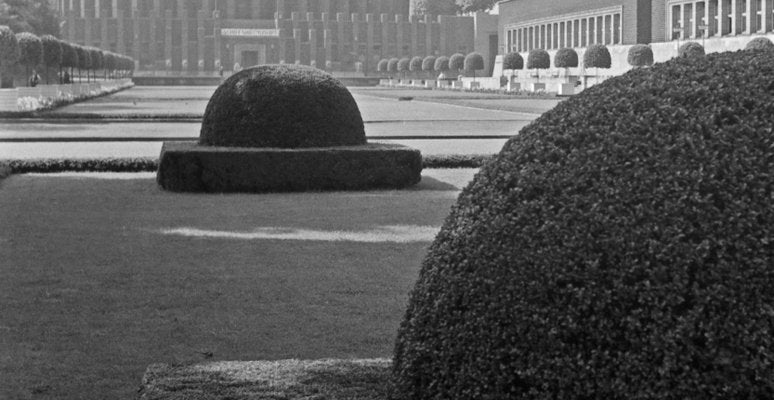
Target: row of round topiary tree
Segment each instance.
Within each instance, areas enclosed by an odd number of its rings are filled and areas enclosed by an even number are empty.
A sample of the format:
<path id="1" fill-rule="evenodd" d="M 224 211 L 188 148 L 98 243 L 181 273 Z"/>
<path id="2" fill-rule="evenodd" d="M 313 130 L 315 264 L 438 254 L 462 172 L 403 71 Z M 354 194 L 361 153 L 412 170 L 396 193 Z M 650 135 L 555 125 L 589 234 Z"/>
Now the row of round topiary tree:
<path id="1" fill-rule="evenodd" d="M 602 68 L 610 68 L 612 63 L 610 53 L 606 46 L 599 44 L 588 46 L 584 54 L 583 61 L 585 67 Z M 547 69 L 551 67 L 551 61 L 549 53 L 545 50 L 541 49 L 532 49 L 527 56 L 526 69 L 535 69 L 537 72 L 537 78 L 539 82 L 539 70 L 543 69 Z M 560 48 L 554 57 L 554 66 L 557 68 L 574 68 L 579 66 L 579 58 L 577 52 L 571 48 Z M 523 58 L 519 53 L 513 52 L 505 55 L 503 59 L 503 70 L 520 70 L 525 68 L 525 63 Z"/>
<path id="2" fill-rule="evenodd" d="M 418 56 L 410 58 L 406 57 L 402 58 L 393 58 L 380 60 L 377 66 L 377 71 L 383 73 L 400 73 L 404 75 L 408 72 L 419 73 L 424 71 L 430 75 L 434 72 L 440 73 L 468 71 L 473 73 L 475 79 L 475 71 L 484 69 L 484 60 L 482 55 L 476 52 L 472 52 L 466 56 L 459 53 L 456 53 L 449 57 L 445 56 L 427 56 L 423 58 Z"/>
<path id="3" fill-rule="evenodd" d="M 610 68 L 612 63 L 611 56 L 606 46 L 599 44 L 589 46 L 584 55 L 584 66 L 596 68 Z M 653 52 L 649 45 L 637 44 L 629 47 L 627 62 L 634 67 L 646 67 L 654 64 L 654 57 Z M 554 67 L 559 68 L 571 68 L 578 67 L 579 61 L 577 52 L 571 48 L 563 48 L 558 50 L 554 58 Z M 536 49 L 529 52 L 526 68 L 539 70 L 550 68 L 550 57 L 547 51 L 540 49 Z M 678 48 L 678 57 L 688 57 L 703 56 L 706 52 L 701 44 L 694 42 L 686 42 Z M 503 70 L 520 70 L 525 68 L 523 57 L 519 53 L 513 52 L 505 55 L 503 61 Z M 774 44 L 768 38 L 760 37 L 751 41 L 746 45 L 746 49 L 757 49 L 770 50 L 774 49 Z"/>
<path id="4" fill-rule="evenodd" d="M 103 71 L 105 79 L 112 77 L 122 77 L 131 74 L 135 67 L 134 60 L 130 57 L 92 47 L 83 46 L 64 41 L 50 35 L 37 36 L 31 33 L 25 32 L 15 34 L 6 26 L 0 26 L 0 72 L 10 72 L 15 68 L 21 68 L 26 76 L 30 76 L 32 69 L 43 68 L 47 84 L 49 73 L 52 69 L 57 70 L 61 80 L 66 75 L 73 76 L 74 69 L 78 69 L 78 77 L 82 80 L 82 71 L 86 71 L 87 82 L 96 78 L 97 71 Z"/>

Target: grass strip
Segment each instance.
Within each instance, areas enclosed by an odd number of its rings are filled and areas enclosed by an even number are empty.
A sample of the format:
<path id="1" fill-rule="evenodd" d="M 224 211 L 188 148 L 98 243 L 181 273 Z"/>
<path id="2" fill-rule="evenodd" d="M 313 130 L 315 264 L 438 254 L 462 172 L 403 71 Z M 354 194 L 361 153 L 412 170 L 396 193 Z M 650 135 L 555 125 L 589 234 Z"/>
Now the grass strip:
<path id="1" fill-rule="evenodd" d="M 218 400 L 246 398 L 260 400 L 294 399 L 337 400 L 351 399 L 368 400 L 388 400 L 391 388 L 390 371 L 391 361 L 387 359 L 349 360 L 328 359 L 326 360 L 303 361 L 295 360 L 240 362 L 216 362 L 178 367 L 161 364 L 150 365 L 144 376 L 141 396 L 142 400 L 182 399 L 195 400 L 201 399 Z"/>
<path id="2" fill-rule="evenodd" d="M 36 159 L 10 160 L 5 162 L 5 169 L 0 163 L 0 178 L 3 177 L 3 170 L 7 174 L 76 172 L 121 172 L 125 173 L 146 172 L 155 172 L 158 168 L 158 158 L 106 158 L 104 159 Z M 452 154 L 448 155 L 429 155 L 423 157 L 423 169 L 446 169 L 479 168 L 493 157 L 492 155 L 469 155 Z"/>

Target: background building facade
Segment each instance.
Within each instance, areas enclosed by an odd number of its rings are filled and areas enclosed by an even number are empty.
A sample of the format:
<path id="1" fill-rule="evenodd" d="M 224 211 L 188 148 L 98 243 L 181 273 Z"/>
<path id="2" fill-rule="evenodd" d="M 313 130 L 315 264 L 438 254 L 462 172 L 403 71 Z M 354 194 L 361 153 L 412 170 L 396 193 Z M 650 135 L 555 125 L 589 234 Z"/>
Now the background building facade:
<path id="1" fill-rule="evenodd" d="M 409 0 L 57 0 L 57 7 L 64 21 L 62 36 L 72 42 L 94 46 L 130 55 L 138 61 L 138 70 L 165 71 L 184 74 L 210 74 L 219 70 L 221 66 L 226 70 L 264 63 L 298 63 L 336 71 L 374 71 L 381 58 L 438 55 L 449 55 L 456 52 L 466 53 L 474 50 L 474 18 L 453 16 L 423 17 L 409 16 Z"/>
<path id="2" fill-rule="evenodd" d="M 500 3 L 500 31 L 501 39 L 510 51 L 525 52 L 537 47 L 548 50 L 564 47 L 586 47 L 591 44 L 622 45 L 659 43 L 680 40 L 726 38 L 748 35 L 771 34 L 774 30 L 774 0 L 553 0 L 509 0 Z"/>

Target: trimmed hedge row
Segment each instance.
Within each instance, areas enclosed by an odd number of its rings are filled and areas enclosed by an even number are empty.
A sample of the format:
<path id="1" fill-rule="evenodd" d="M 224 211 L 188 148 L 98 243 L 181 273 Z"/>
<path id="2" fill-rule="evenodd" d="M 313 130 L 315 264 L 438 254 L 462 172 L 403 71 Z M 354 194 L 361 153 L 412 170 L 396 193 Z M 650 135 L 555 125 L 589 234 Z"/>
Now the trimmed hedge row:
<path id="1" fill-rule="evenodd" d="M 610 79 L 558 104 L 512 138 L 493 162 L 486 164 L 462 193 L 425 258 L 398 335 L 394 356 L 395 397 L 415 400 L 434 399 L 654 399 L 720 400 L 774 398 L 774 212 L 771 202 L 774 191 L 774 85 L 774 52 L 741 51 L 675 59 Z"/>
<path id="2" fill-rule="evenodd" d="M 318 148 L 222 148 L 203 146 L 188 142 L 168 142 L 162 147 L 157 183 L 166 190 L 180 192 L 198 192 L 219 193 L 242 192 L 260 193 L 265 192 L 290 192 L 342 190 L 362 190 L 382 188 L 405 188 L 416 184 L 421 180 L 422 158 L 418 150 L 399 145 L 378 143 L 362 145 Z"/>
<path id="3" fill-rule="evenodd" d="M 157 172 L 159 163 L 158 158 L 110 158 L 106 159 L 35 159 L 6 161 L 7 174 L 42 173 L 77 172 L 120 172 L 124 173 L 147 172 Z M 479 168 L 495 156 L 489 155 L 453 155 L 425 155 L 422 159 L 423 169 L 446 169 Z M 0 163 L 0 170 L 2 170 L 2 163 Z"/>

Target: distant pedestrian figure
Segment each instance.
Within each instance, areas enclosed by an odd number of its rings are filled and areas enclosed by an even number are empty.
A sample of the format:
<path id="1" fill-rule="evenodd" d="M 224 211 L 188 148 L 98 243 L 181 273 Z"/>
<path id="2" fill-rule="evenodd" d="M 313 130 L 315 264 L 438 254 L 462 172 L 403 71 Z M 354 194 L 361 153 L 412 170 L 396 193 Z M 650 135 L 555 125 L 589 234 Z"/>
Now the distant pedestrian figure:
<path id="1" fill-rule="evenodd" d="M 224 74 L 224 69 L 222 65 L 220 65 L 219 68 L 219 74 L 222 79 Z"/>
<path id="2" fill-rule="evenodd" d="M 68 84 L 72 83 L 71 80 L 71 78 L 68 72 L 66 71 L 64 72 L 63 83 Z"/>
<path id="3" fill-rule="evenodd" d="M 31 77 L 29 79 L 29 85 L 30 87 L 34 87 L 37 86 L 40 80 L 40 78 L 36 71 L 33 68 Z"/>

